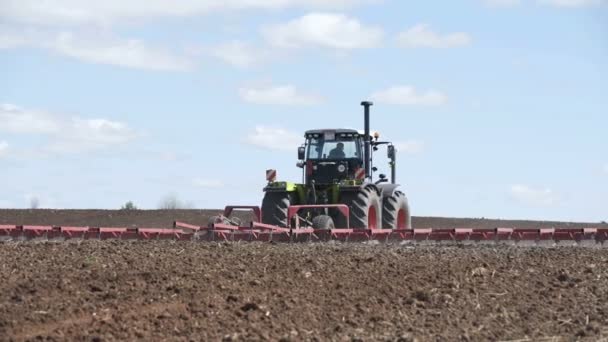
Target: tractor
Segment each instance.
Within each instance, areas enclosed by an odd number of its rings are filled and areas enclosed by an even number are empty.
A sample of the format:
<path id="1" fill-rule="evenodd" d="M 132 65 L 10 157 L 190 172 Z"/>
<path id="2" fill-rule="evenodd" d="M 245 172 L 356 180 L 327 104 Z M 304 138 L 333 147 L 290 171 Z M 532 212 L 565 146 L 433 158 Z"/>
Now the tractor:
<path id="1" fill-rule="evenodd" d="M 411 220 L 409 206 L 406 196 L 396 183 L 396 148 L 391 142 L 379 141 L 379 133 L 370 134 L 370 108 L 373 102 L 365 101 L 361 103 L 364 109 L 364 131 L 349 129 L 320 129 L 305 131 L 305 143 L 298 148 L 298 167 L 302 169 L 302 183 L 295 183 L 276 180 L 276 170 L 267 170 L 267 185 L 264 189 L 265 194 L 262 203 L 262 223 L 287 228 L 293 227 L 295 222 L 288 222 L 288 207 L 296 205 L 313 205 L 297 215 L 298 220 L 307 226 L 317 229 L 349 228 L 356 229 L 411 229 Z M 378 169 L 373 166 L 373 155 L 382 145 L 386 145 L 387 156 L 390 161 L 391 180 L 381 173 L 375 181 L 373 175 Z M 335 208 L 336 203 L 348 206 L 349 218 Z"/>

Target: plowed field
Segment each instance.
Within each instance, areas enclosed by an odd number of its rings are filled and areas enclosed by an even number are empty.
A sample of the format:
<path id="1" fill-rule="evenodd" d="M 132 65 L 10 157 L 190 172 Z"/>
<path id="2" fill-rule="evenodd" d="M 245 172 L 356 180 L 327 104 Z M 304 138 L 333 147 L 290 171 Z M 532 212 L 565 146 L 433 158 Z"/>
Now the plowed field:
<path id="1" fill-rule="evenodd" d="M 408 246 L 328 243 L 318 244 L 214 243 L 155 241 L 98 241 L 46 243 L 31 242 L 0 242 L 0 340 L 79 340 L 92 341 L 137 340 L 147 341 L 164 340 L 190 341 L 211 340 L 378 340 L 407 341 L 502 340 L 559 341 L 608 339 L 608 248 L 570 247 L 551 248 L 541 247 L 522 248 L 502 246 Z M 3 215 L 2 221 L 20 224 L 85 224 L 84 220 L 101 220 L 98 216 L 72 218 L 64 216 L 33 218 L 21 213 L 22 221 Z M 169 218 L 112 217 L 89 224 L 110 225 L 138 224 L 148 227 Z"/>

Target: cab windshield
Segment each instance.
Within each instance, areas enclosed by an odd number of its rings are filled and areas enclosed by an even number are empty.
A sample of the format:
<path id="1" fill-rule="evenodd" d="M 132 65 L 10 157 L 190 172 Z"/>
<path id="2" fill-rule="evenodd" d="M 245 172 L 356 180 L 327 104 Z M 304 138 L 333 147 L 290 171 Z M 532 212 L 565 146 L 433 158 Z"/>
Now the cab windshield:
<path id="1" fill-rule="evenodd" d="M 360 146 L 358 143 L 358 139 L 354 138 L 344 138 L 338 137 L 334 140 L 327 140 L 320 138 L 311 138 L 307 140 L 308 150 L 308 159 L 350 159 L 355 158 L 360 159 Z"/>

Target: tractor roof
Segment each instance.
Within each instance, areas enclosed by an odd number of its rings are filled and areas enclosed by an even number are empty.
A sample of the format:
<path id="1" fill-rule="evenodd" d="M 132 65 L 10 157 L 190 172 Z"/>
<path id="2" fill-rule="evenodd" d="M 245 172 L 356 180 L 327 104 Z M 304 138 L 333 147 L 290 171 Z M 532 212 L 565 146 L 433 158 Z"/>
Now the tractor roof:
<path id="1" fill-rule="evenodd" d="M 313 130 L 309 130 L 305 132 L 305 136 L 309 134 L 323 134 L 326 132 L 334 132 L 337 134 L 356 134 L 356 133 L 360 134 L 362 133 L 354 129 L 315 129 Z"/>

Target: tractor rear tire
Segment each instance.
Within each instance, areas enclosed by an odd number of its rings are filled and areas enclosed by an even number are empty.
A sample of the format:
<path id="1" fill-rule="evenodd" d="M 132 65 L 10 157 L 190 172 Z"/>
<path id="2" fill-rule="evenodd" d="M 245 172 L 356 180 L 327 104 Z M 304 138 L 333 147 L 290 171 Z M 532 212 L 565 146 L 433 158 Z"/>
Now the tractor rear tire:
<path id="1" fill-rule="evenodd" d="M 331 216 L 325 215 L 321 215 L 314 217 L 312 221 L 312 225 L 314 229 L 322 229 L 326 230 L 335 228 L 335 225 L 333 220 Z"/>
<path id="2" fill-rule="evenodd" d="M 288 220 L 288 208 L 291 203 L 291 195 L 286 192 L 266 192 L 262 204 L 262 223 L 287 228 L 290 226 Z"/>
<path id="3" fill-rule="evenodd" d="M 400 191 L 395 191 L 392 195 L 384 198 L 383 203 L 383 211 L 382 216 L 383 224 L 383 228 L 392 229 L 411 229 L 411 219 L 409 207 L 407 199 L 404 193 Z"/>
<path id="4" fill-rule="evenodd" d="M 358 191 L 348 192 L 343 192 L 341 202 L 349 206 L 350 210 L 350 228 L 361 229 L 377 229 L 381 228 L 381 202 L 375 187 L 367 186 Z"/>

